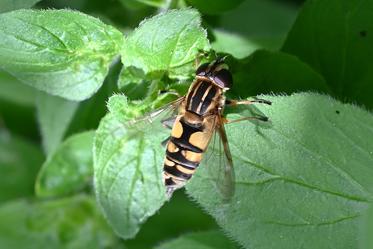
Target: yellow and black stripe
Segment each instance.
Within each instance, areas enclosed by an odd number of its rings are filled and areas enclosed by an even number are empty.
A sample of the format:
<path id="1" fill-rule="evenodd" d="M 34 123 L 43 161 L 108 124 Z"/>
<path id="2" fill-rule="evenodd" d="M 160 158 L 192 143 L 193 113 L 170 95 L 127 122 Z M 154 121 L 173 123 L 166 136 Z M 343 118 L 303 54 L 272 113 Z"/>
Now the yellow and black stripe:
<path id="1" fill-rule="evenodd" d="M 167 144 L 166 155 L 164 163 L 164 181 L 169 195 L 176 189 L 183 187 L 192 176 L 202 160 L 202 156 L 210 140 L 212 127 L 211 123 L 206 122 L 208 116 L 213 116 L 211 111 L 217 109 L 218 99 L 222 94 L 222 90 L 211 82 L 207 80 L 197 80 L 191 87 L 186 97 L 185 108 L 185 114 L 179 115 L 176 119 L 172 129 L 171 136 Z"/>
<path id="2" fill-rule="evenodd" d="M 165 184 L 169 191 L 174 192 L 172 191 L 183 186 L 186 181 L 190 179 L 198 166 L 202 158 L 203 149 L 195 145 L 190 142 L 193 135 L 199 132 L 203 132 L 203 127 L 202 123 L 198 125 L 194 124 L 190 124 L 182 117 L 176 120 L 181 126 L 176 128 L 171 137 L 167 145 L 166 156 L 164 163 L 164 172 Z M 181 134 L 177 134 L 181 132 Z"/>
<path id="3" fill-rule="evenodd" d="M 180 107 L 178 116 L 174 122 L 170 138 L 167 143 L 166 156 L 164 162 L 164 166 L 163 177 L 169 198 L 175 190 L 184 186 L 187 181 L 191 178 L 201 162 L 203 155 L 210 141 L 217 124 L 217 119 L 221 113 L 225 102 L 224 93 L 232 83 L 230 72 L 224 66 L 223 59 L 218 59 L 212 63 L 201 65 L 196 72 L 196 79 L 191 86 Z"/>
<path id="4" fill-rule="evenodd" d="M 213 103 L 214 105 L 213 101 L 219 94 L 221 92 L 219 88 L 210 82 L 208 81 L 202 80 L 198 80 L 193 86 L 189 94 L 188 95 L 186 103 L 186 110 L 194 113 L 198 115 L 203 116 L 211 109 L 208 107 L 211 107 Z"/>

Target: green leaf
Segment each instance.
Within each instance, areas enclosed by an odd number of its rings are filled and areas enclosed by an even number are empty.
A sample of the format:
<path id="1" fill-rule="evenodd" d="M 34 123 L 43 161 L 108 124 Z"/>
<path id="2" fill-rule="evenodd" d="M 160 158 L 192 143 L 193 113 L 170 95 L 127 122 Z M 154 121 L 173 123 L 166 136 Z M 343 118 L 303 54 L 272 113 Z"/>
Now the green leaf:
<path id="1" fill-rule="evenodd" d="M 153 17 L 142 22 L 138 28 L 131 33 L 126 41 L 122 51 L 122 60 L 125 67 L 134 67 L 142 71 L 151 78 L 160 78 L 163 74 L 167 74 L 171 78 L 185 79 L 190 77 L 194 71 L 193 65 L 199 50 L 209 50 L 210 46 L 206 36 L 206 31 L 200 26 L 201 20 L 200 15 L 196 10 L 190 9 L 183 9 L 181 10 L 172 10 Z"/>
<path id="2" fill-rule="evenodd" d="M 60 249 L 64 248 L 68 249 L 77 248 L 111 248 L 119 243 L 95 207 L 95 203 L 93 199 L 87 196 L 76 196 L 76 197 L 50 201 L 37 201 L 19 200 L 7 203 L 0 207 L 0 244 L 2 248 L 17 248 L 28 249 L 53 248 Z"/>
<path id="3" fill-rule="evenodd" d="M 97 201 L 109 223 L 120 237 L 125 238 L 131 238 L 135 236 L 143 222 L 157 211 L 166 199 L 165 194 L 165 190 L 162 180 L 162 170 L 161 163 L 163 156 L 161 142 L 167 136 L 159 122 L 155 122 L 159 127 L 149 125 L 151 124 L 124 125 L 125 121 L 129 119 L 133 107 L 128 104 L 125 97 L 119 95 L 110 98 L 108 106 L 110 111 L 102 120 L 99 127 L 96 132 L 94 143 L 94 176 Z"/>
<path id="4" fill-rule="evenodd" d="M 71 135 L 80 132 L 90 130 L 95 130 L 98 126 L 101 119 L 106 115 L 107 111 L 106 104 L 110 96 L 111 96 L 116 92 L 118 92 L 117 86 L 118 76 L 122 67 L 122 65 L 118 57 L 118 61 L 117 61 L 111 65 L 108 76 L 106 77 L 103 85 L 95 95 L 91 98 L 87 100 L 80 102 L 77 110 L 72 120 L 66 133 L 66 135 Z"/>
<path id="5" fill-rule="evenodd" d="M 143 7 L 149 6 L 159 8 L 166 7 L 166 0 L 120 0 L 121 3 L 125 6 L 132 9 L 145 8 Z"/>
<path id="6" fill-rule="evenodd" d="M 373 73 L 372 69 L 373 59 L 372 55 L 373 49 L 371 45 L 373 42 L 373 16 L 371 10 L 373 7 L 373 1 L 347 0 L 333 0 L 329 1 L 315 0 L 306 3 L 288 37 L 282 50 L 295 55 L 310 65 L 324 77 L 336 96 L 343 100 L 348 99 L 372 108 L 373 104 L 372 94 L 373 90 Z"/>
<path id="7" fill-rule="evenodd" d="M 193 228 L 193 231 L 204 231 L 214 229 L 219 229 L 212 217 L 202 210 L 200 208 L 195 202 L 191 202 L 190 199 L 186 195 L 184 191 L 180 191 L 173 194 L 172 201 L 166 202 L 164 206 L 142 226 L 140 232 L 137 234 L 135 239 L 126 241 L 128 248 L 134 249 L 151 248 L 160 244 L 160 241 L 165 241 L 180 236 L 180 234 L 189 233 Z"/>
<path id="8" fill-rule="evenodd" d="M 189 248 L 198 249 L 231 249 L 240 248 L 232 242 L 227 239 L 222 232 L 218 231 L 209 231 L 207 232 L 199 232 L 187 234 L 180 237 L 164 243 L 159 246 L 155 247 L 155 249 L 191 249 Z"/>
<path id="9" fill-rule="evenodd" d="M 281 1 L 261 0 L 246 0 L 237 8 L 219 16 L 219 28 L 242 35 L 246 37 L 255 38 L 267 38 L 280 42 L 276 44 L 281 44 L 288 32 L 292 26 L 297 14 L 297 9 L 291 4 L 285 4 Z"/>
<path id="10" fill-rule="evenodd" d="M 37 116 L 42 137 L 43 147 L 47 155 L 48 155 L 55 151 L 55 150 L 63 139 L 69 125 L 80 103 L 71 101 L 55 96 L 53 96 L 40 92 L 37 99 Z"/>
<path id="11" fill-rule="evenodd" d="M 94 131 L 88 131 L 70 137 L 60 145 L 54 153 L 50 155 L 50 156 L 44 164 L 38 176 L 36 183 L 36 195 L 42 197 L 50 197 L 70 194 L 81 190 L 89 184 L 93 175 L 93 165 L 92 150 Z"/>
<path id="12" fill-rule="evenodd" d="M 208 162 L 204 161 L 195 176 L 187 186 L 188 193 L 201 204 L 204 209 L 214 216 L 220 226 L 233 238 L 246 248 L 262 249 L 267 248 L 332 248 L 349 249 L 358 247 L 358 230 L 361 220 L 361 215 L 373 199 L 373 192 L 368 190 L 371 185 L 373 172 L 372 162 L 373 142 L 373 118 L 372 114 L 355 106 L 338 102 L 326 96 L 307 93 L 302 93 L 289 96 L 259 96 L 273 102 L 273 106 L 257 106 L 261 112 L 270 117 L 270 124 L 254 122 L 242 122 L 225 125 L 233 158 L 236 175 L 235 192 L 230 203 L 222 203 L 220 195 L 205 168 L 218 164 L 219 158 L 213 157 Z M 235 119 L 246 115 L 242 113 L 228 116 L 228 119 Z"/>
<path id="13" fill-rule="evenodd" d="M 232 0 L 228 1 L 224 0 L 206 0 L 202 1 L 196 0 L 186 0 L 188 3 L 202 12 L 208 14 L 218 14 L 222 12 L 225 12 L 234 8 L 241 4 L 244 0 Z"/>
<path id="14" fill-rule="evenodd" d="M 84 100 L 93 95 L 100 87 L 108 72 L 108 68 L 114 56 L 118 55 L 123 41 L 123 36 L 119 31 L 110 26 L 104 24 L 97 19 L 78 12 L 66 10 L 45 10 L 41 11 L 31 10 L 21 10 L 0 15 L 0 64 L 3 69 L 9 72 L 21 81 L 40 90 L 71 100 Z"/>
<path id="15" fill-rule="evenodd" d="M 142 99 L 146 97 L 147 87 L 151 84 L 150 80 L 146 78 L 146 76 L 143 71 L 138 69 L 134 67 L 126 67 L 128 68 L 123 68 L 121 72 L 120 73 L 118 81 L 118 88 L 122 90 L 128 98 L 133 99 Z"/>
<path id="16" fill-rule="evenodd" d="M 8 133 L 1 129 L 0 130 L 0 172 L 1 170 L 0 179 L 0 202 L 21 197 L 25 197 L 33 195 L 34 189 L 34 182 L 38 171 L 43 161 L 43 157 L 42 153 L 37 146 L 17 136 Z"/>
<path id="17" fill-rule="evenodd" d="M 0 70 L 0 99 L 18 105 L 28 107 L 34 107 L 37 91 L 33 88 L 23 84 L 15 78 L 9 74 L 5 72 Z"/>
<path id="18" fill-rule="evenodd" d="M 360 232 L 360 249 L 372 249 L 373 247 L 373 240 L 372 236 L 373 232 L 373 207 L 372 202 L 369 207 L 363 215 L 361 227 Z"/>
<path id="19" fill-rule="evenodd" d="M 306 64 L 299 60 L 295 57 L 281 52 L 272 52 L 261 50 L 256 52 L 251 56 L 242 60 L 236 61 L 228 61 L 232 71 L 234 81 L 232 90 L 227 93 L 237 98 L 246 98 L 249 96 L 254 96 L 260 93 L 291 93 L 301 91 L 306 91 L 310 90 L 328 93 L 329 91 L 328 87 L 324 79 L 316 72 Z"/>
<path id="20" fill-rule="evenodd" d="M 265 97 L 275 102 L 273 106 L 259 108 L 272 119 L 272 126 L 249 125 L 243 122 L 227 126 L 237 174 L 236 194 L 231 205 L 221 205 L 214 186 L 207 179 L 202 165 L 192 183 L 188 185 L 189 191 L 233 238 L 249 248 L 270 248 L 278 244 L 282 248 L 299 248 L 300 243 L 310 237 L 317 248 L 324 248 L 327 243 L 336 243 L 339 248 L 350 248 L 357 239 L 358 216 L 367 206 L 366 202 L 372 198 L 371 193 L 364 189 L 364 185 L 370 184 L 372 171 L 369 167 L 371 161 L 372 139 L 365 139 L 373 135 L 369 125 L 373 122 L 371 114 L 349 105 L 344 105 L 324 96 L 313 94 L 300 94 L 289 97 Z M 124 125 L 133 108 L 123 96 L 114 96 L 109 102 L 110 113 L 102 122 L 97 132 L 94 151 L 96 191 L 98 201 L 110 223 L 121 236 L 127 238 L 134 235 L 143 221 L 162 205 L 161 201 L 148 198 L 160 198 L 164 190 L 161 179 L 153 176 L 160 174 L 164 151 L 158 143 L 170 133 L 159 125 L 160 117 L 151 124 L 140 123 L 136 126 Z M 207 167 L 219 162 L 209 161 Z M 341 234 L 349 234 L 342 239 L 337 236 Z M 326 240 L 318 239 L 325 233 Z M 145 210 L 150 208 L 151 212 L 144 214 Z M 227 118 L 238 118 L 237 114 Z M 157 191 L 150 194 L 150 190 Z"/>
<path id="21" fill-rule="evenodd" d="M 238 59 L 242 59 L 250 55 L 257 50 L 263 48 L 272 49 L 274 50 L 281 46 L 278 45 L 279 41 L 273 40 L 266 38 L 246 38 L 237 34 L 220 30 L 213 30 L 214 41 L 212 43 L 212 49 L 217 52 L 230 54 L 234 57 Z"/>
<path id="22" fill-rule="evenodd" d="M 41 0 L 1 0 L 0 5 L 0 13 L 8 12 L 9 11 L 20 9 L 29 8 L 36 4 L 36 3 L 40 1 Z"/>

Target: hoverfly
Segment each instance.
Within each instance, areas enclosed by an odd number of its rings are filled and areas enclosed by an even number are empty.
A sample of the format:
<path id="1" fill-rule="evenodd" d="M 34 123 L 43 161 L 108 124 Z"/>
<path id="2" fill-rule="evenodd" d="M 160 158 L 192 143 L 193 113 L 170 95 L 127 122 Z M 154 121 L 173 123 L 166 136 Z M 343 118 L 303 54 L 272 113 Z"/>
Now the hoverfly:
<path id="1" fill-rule="evenodd" d="M 251 117 L 246 117 L 235 120 L 228 120 L 223 117 L 224 106 L 247 105 L 255 103 L 260 103 L 271 104 L 271 102 L 262 99 L 246 100 L 227 100 L 224 93 L 231 88 L 233 83 L 232 76 L 227 66 L 224 62 L 224 58 L 218 58 L 212 62 L 200 65 L 196 71 L 195 79 L 191 85 L 186 95 L 155 111 L 147 117 L 151 119 L 163 112 L 167 110 L 177 110 L 177 114 L 173 117 L 162 120 L 163 125 L 171 129 L 171 135 L 163 143 L 166 148 L 166 154 L 164 160 L 163 179 L 166 190 L 166 195 L 170 198 L 175 190 L 182 188 L 193 175 L 198 167 L 207 148 L 215 132 L 219 135 L 220 141 L 224 153 L 219 153 L 224 159 L 220 161 L 223 165 L 222 173 L 223 177 L 219 180 L 225 182 L 217 182 L 224 197 L 229 198 L 233 194 L 234 184 L 233 180 L 234 174 L 232 156 L 230 152 L 228 141 L 224 126 L 225 124 L 250 119 L 256 119 L 267 122 L 268 118 L 259 116 Z"/>

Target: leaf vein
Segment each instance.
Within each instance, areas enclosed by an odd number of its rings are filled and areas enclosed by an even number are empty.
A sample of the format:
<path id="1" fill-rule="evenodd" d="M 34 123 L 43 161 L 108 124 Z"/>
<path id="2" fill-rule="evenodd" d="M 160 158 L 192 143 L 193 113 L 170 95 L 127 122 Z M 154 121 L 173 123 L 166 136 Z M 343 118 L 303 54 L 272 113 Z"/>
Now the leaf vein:
<path id="1" fill-rule="evenodd" d="M 41 25 L 34 23 L 30 21 L 26 21 L 19 17 L 15 16 L 14 18 L 20 21 L 26 23 L 24 24 L 29 24 L 33 26 L 38 27 L 45 31 L 59 43 L 65 48 L 66 52 L 70 52 L 70 50 L 66 43 L 57 35 L 55 34 L 47 28 Z"/>
<path id="2" fill-rule="evenodd" d="M 354 185 L 361 190 L 365 191 L 366 193 L 370 193 L 347 172 L 339 168 L 322 155 L 318 154 L 310 149 L 305 145 L 301 142 L 295 139 L 291 139 L 286 135 L 278 130 L 274 129 L 277 133 L 285 138 L 289 141 L 292 141 L 299 145 L 303 150 L 316 157 L 319 157 L 324 160 L 326 164 L 332 168 L 339 174 L 349 180 Z M 365 198 L 358 197 L 354 197 L 352 198 L 357 198 L 357 200 L 365 201 L 369 201 Z"/>
<path id="3" fill-rule="evenodd" d="M 295 184 L 303 187 L 311 189 L 316 191 L 325 193 L 338 196 L 341 197 L 351 200 L 362 202 L 368 202 L 368 200 L 364 198 L 359 197 L 345 194 L 333 191 L 328 190 L 309 184 L 299 181 L 282 176 L 276 174 L 267 169 L 263 166 L 259 164 L 253 162 L 247 158 L 243 156 L 239 156 L 235 155 L 235 157 L 237 157 L 241 160 L 255 168 L 276 177 L 277 180 L 281 179 L 289 183 Z"/>
<path id="4" fill-rule="evenodd" d="M 265 221 L 262 223 L 272 224 L 281 226 L 294 227 L 316 226 L 323 226 L 334 225 L 344 221 L 353 219 L 357 218 L 361 216 L 360 214 L 355 214 L 355 215 L 344 217 L 333 220 L 317 223 L 308 222 L 306 223 L 288 223 L 276 221 Z"/>
<path id="5" fill-rule="evenodd" d="M 192 17 L 188 23 L 187 21 L 185 25 L 184 23 L 184 25 L 181 29 L 178 36 L 177 37 L 174 45 L 174 49 L 172 51 L 168 65 L 168 69 L 169 71 L 172 67 L 172 65 L 171 65 L 174 58 L 175 53 L 174 52 L 178 46 L 178 44 L 182 35 L 187 29 L 190 24 L 190 21 L 193 20 L 194 17 Z"/>

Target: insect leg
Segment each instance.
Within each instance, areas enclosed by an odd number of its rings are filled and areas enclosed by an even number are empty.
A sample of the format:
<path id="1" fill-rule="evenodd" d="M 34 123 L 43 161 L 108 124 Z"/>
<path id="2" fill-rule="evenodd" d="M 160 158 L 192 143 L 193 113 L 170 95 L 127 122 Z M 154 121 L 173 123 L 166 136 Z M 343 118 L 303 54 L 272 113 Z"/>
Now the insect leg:
<path id="1" fill-rule="evenodd" d="M 247 120 L 257 120 L 265 122 L 269 121 L 269 118 L 264 116 L 252 116 L 250 117 L 246 117 L 233 120 L 229 120 L 224 118 L 223 122 L 226 124 L 228 124 L 242 121 Z"/>
<path id="2" fill-rule="evenodd" d="M 176 91 L 171 89 L 169 90 L 162 90 L 158 93 L 163 94 L 169 94 L 174 95 L 178 98 L 183 97 Z"/>
<path id="3" fill-rule="evenodd" d="M 226 100 L 226 105 L 229 106 L 245 105 L 249 105 L 257 103 L 260 103 L 270 105 L 272 104 L 272 102 L 267 100 L 261 99 L 255 99 L 253 100 Z M 256 120 L 263 121 L 265 122 L 269 120 L 268 117 L 262 116 L 252 116 L 248 117 L 241 118 L 234 120 L 230 120 L 224 119 L 225 124 L 239 122 L 245 120 Z"/>
<path id="4" fill-rule="evenodd" d="M 258 103 L 270 105 L 272 104 L 272 102 L 267 100 L 262 99 L 246 100 L 231 100 L 227 99 L 226 101 L 226 105 L 230 106 L 243 105 L 250 105 L 256 103 Z"/>

